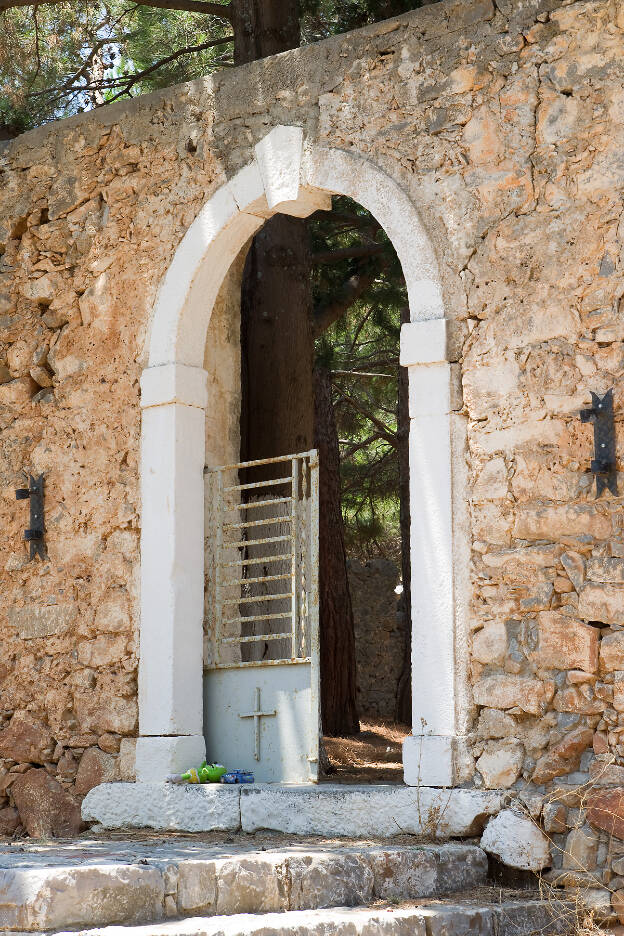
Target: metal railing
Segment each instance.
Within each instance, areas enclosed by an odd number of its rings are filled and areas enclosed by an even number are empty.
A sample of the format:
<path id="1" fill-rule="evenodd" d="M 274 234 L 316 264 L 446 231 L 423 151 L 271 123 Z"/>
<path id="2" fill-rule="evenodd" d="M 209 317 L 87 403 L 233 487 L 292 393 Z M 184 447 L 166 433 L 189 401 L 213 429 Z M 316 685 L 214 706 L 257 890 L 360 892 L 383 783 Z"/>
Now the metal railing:
<path id="1" fill-rule="evenodd" d="M 208 669 L 309 661 L 313 652 L 312 642 L 318 633 L 318 452 L 314 451 L 206 469 L 207 492 L 206 637 L 209 649 L 205 663 Z M 274 469 L 275 478 L 266 477 Z M 259 474 L 260 480 L 247 480 Z"/>

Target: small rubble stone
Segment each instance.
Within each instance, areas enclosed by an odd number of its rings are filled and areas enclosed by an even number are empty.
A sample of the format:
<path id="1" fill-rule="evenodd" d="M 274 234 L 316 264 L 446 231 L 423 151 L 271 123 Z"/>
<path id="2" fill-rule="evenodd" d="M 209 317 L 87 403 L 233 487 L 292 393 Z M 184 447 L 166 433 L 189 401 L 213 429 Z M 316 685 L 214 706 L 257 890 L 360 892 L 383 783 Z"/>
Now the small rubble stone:
<path id="1" fill-rule="evenodd" d="M 598 846 L 598 836 L 589 830 L 579 828 L 571 831 L 567 836 L 563 858 L 563 869 L 590 871 L 595 869 L 596 865 Z"/>
<path id="2" fill-rule="evenodd" d="M 557 777 L 573 772 L 579 767 L 582 754 L 593 742 L 593 730 L 589 728 L 577 728 L 568 734 L 560 741 L 548 750 L 537 762 L 531 779 L 534 783 L 543 784 Z"/>
<path id="3" fill-rule="evenodd" d="M 7 836 L 11 836 L 20 827 L 20 817 L 16 808 L 8 806 L 0 809 L 0 835 Z"/>
<path id="4" fill-rule="evenodd" d="M 589 793 L 587 799 L 587 821 L 595 828 L 603 830 L 619 839 L 624 839 L 624 788 L 615 788 L 617 789 L 603 790 Z"/>
<path id="5" fill-rule="evenodd" d="M 81 758 L 75 780 L 75 791 L 79 794 L 86 794 L 95 786 L 101 783 L 105 783 L 119 778 L 116 758 L 109 754 L 104 752 L 97 747 L 91 747 L 85 751 Z"/>
<path id="6" fill-rule="evenodd" d="M 49 728 L 27 713 L 15 712 L 7 728 L 0 732 L 0 756 L 19 762 L 28 762 L 42 764 L 50 760 L 54 749 L 54 739 Z"/>
<path id="7" fill-rule="evenodd" d="M 580 669 L 592 673 L 598 669 L 598 632 L 596 628 L 557 612 L 544 611 L 537 614 L 539 640 L 537 649 L 530 657 L 543 669 L 557 669 L 561 670 Z"/>
<path id="8" fill-rule="evenodd" d="M 491 741 L 477 761 L 476 766 L 483 779 L 484 786 L 489 789 L 506 789 L 512 786 L 518 778 L 522 768 L 524 757 L 524 748 L 522 743 L 513 739 L 502 742 Z"/>
<path id="9" fill-rule="evenodd" d="M 624 632 L 618 632 L 607 634 L 603 637 L 600 643 L 600 667 L 602 672 L 612 672 L 620 670 L 624 670 Z"/>
<path id="10" fill-rule="evenodd" d="M 488 821 L 480 843 L 482 848 L 510 867 L 524 870 L 539 871 L 551 865 L 551 859 L 549 841 L 535 822 L 527 817 L 509 809 L 503 809 L 498 815 Z"/>
<path id="11" fill-rule="evenodd" d="M 484 678 L 475 684 L 474 691 L 474 699 L 476 704 L 495 708 L 508 709 L 516 707 L 529 714 L 538 714 L 542 713 L 547 703 L 551 701 L 554 695 L 555 685 L 552 680 L 542 680 L 510 675 L 492 675 Z"/>

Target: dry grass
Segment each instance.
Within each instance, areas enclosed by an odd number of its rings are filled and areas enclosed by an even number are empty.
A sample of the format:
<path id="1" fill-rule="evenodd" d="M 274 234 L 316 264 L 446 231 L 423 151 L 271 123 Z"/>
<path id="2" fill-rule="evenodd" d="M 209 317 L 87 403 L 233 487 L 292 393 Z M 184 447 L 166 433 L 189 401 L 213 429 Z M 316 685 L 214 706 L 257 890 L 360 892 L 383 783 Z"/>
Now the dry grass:
<path id="1" fill-rule="evenodd" d="M 402 754 L 402 743 L 406 736 L 410 734 L 410 727 L 392 721 L 364 716 L 361 719 L 361 730 L 359 735 L 348 737 L 324 737 L 324 743 L 330 766 L 324 779 L 333 782 L 356 783 L 403 783 Z"/>

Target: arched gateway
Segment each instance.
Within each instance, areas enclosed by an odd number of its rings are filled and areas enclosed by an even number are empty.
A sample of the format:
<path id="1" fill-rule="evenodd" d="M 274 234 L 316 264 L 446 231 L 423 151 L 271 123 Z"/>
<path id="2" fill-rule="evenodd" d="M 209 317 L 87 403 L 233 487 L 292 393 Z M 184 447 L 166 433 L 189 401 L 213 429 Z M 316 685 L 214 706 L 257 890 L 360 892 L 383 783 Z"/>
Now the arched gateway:
<path id="1" fill-rule="evenodd" d="M 400 259 L 409 296 L 410 324 L 403 327 L 400 362 L 410 370 L 410 445 L 413 655 L 413 733 L 404 746 L 405 781 L 409 784 L 452 785 L 456 730 L 451 451 L 451 367 L 447 360 L 446 323 L 435 255 L 412 201 L 392 178 L 361 156 L 339 149 L 305 143 L 301 127 L 276 126 L 255 146 L 255 158 L 210 197 L 185 235 L 162 282 L 149 329 L 148 364 L 141 377 L 142 398 L 141 489 L 142 498 L 139 729 L 136 756 L 137 780 L 157 780 L 205 756 L 203 713 L 204 511 L 205 412 L 207 404 L 206 375 L 203 365 L 207 331 L 217 294 L 233 262 L 266 219 L 279 212 L 304 217 L 319 209 L 330 209 L 332 194 L 347 195 L 368 209 L 385 229 Z"/>

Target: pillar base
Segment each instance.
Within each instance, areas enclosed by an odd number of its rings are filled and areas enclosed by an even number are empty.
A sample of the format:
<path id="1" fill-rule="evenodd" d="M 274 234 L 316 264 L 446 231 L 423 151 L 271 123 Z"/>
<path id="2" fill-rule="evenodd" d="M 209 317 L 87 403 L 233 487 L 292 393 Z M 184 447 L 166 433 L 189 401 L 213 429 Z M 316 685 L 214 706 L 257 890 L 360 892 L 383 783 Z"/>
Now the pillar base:
<path id="1" fill-rule="evenodd" d="M 408 786 L 452 787 L 454 782 L 453 757 L 453 740 L 452 736 L 426 735 L 412 735 L 407 737 L 403 743 L 403 761 L 404 781 Z"/>
<path id="2" fill-rule="evenodd" d="M 188 736 L 145 736 L 137 738 L 136 753 L 136 781 L 141 782 L 162 782 L 167 776 L 184 772 L 191 767 L 197 767 L 204 759 L 206 755 L 205 739 L 202 734 Z"/>

